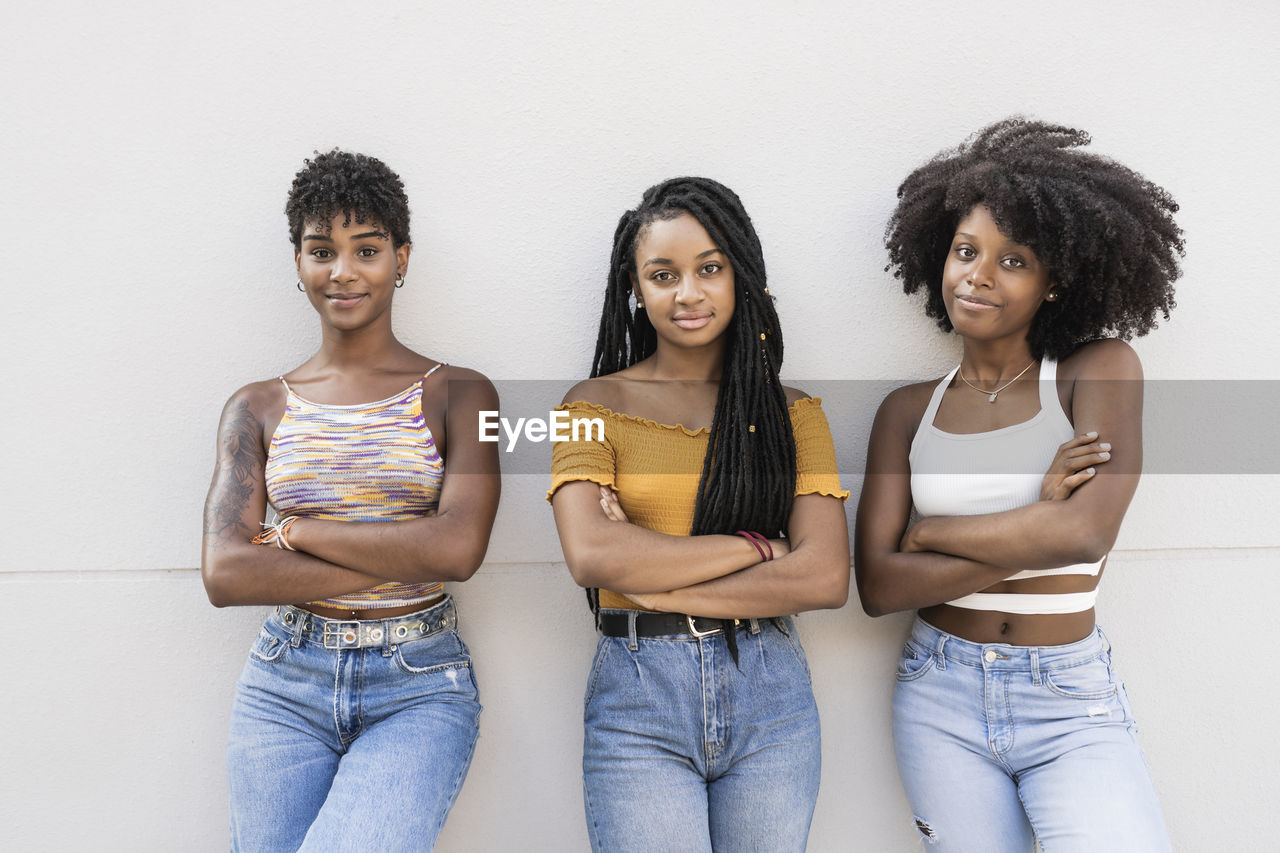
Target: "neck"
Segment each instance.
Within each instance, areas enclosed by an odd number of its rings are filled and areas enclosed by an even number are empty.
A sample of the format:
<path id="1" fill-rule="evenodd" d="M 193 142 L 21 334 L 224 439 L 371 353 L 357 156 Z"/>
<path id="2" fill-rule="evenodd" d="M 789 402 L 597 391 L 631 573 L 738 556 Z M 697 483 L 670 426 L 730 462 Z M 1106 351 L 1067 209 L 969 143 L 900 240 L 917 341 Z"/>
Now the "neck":
<path id="1" fill-rule="evenodd" d="M 685 349 L 662 346 L 661 341 L 651 360 L 651 379 L 697 381 L 719 382 L 723 371 L 725 345 L 722 338 L 704 348 L 696 349 Z"/>
<path id="2" fill-rule="evenodd" d="M 980 384 L 997 385 L 1016 376 L 1034 360 L 1029 347 L 1025 340 L 1016 342 L 1002 341 L 977 343 L 965 340 L 961 363 L 961 369 L 969 380 Z"/>
<path id="3" fill-rule="evenodd" d="M 326 326 L 322 326 L 322 342 L 315 358 L 321 363 L 339 369 L 366 370 L 388 362 L 405 353 L 408 349 L 394 336 L 388 319 L 356 330 L 345 331 Z"/>

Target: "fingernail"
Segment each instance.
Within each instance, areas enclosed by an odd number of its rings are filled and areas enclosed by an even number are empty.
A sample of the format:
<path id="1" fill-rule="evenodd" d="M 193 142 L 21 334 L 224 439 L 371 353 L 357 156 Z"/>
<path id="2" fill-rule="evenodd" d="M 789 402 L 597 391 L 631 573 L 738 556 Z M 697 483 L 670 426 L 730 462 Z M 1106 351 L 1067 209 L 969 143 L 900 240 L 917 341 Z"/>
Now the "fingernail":
<path id="1" fill-rule="evenodd" d="M 1095 431 L 1090 431 L 1086 433 L 1086 437 L 1095 437 L 1099 434 Z"/>
<path id="2" fill-rule="evenodd" d="M 1110 451 L 1111 447 L 1110 443 L 1101 443 L 1099 446 L 1101 450 L 1106 451 Z"/>
<path id="3" fill-rule="evenodd" d="M 1086 469 L 1086 470 L 1088 474 L 1092 475 L 1096 473 L 1094 468 L 1091 467 Z"/>
<path id="4" fill-rule="evenodd" d="M 1099 454 L 1103 459 L 1107 459 L 1111 458 L 1109 452 L 1103 452 Z"/>

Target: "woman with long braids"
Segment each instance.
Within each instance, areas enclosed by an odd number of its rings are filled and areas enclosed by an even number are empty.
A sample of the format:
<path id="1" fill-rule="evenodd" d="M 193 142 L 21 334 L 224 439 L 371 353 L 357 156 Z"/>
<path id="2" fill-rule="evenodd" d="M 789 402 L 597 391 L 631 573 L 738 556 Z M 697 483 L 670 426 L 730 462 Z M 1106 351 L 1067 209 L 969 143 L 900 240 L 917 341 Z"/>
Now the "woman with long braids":
<path id="1" fill-rule="evenodd" d="M 942 380 L 903 387 L 887 396 L 874 422 L 856 528 L 855 563 L 860 599 L 870 615 L 915 608 L 919 611 L 899 664 L 894 702 L 894 738 L 898 764 L 918 830 L 933 851 L 1029 853 L 1036 838 L 1044 851 L 1164 851 L 1170 848 L 1157 798 L 1135 737 L 1135 722 L 1094 613 L 1099 579 L 1141 474 L 1143 382 L 1139 358 L 1125 340 L 1146 333 L 1171 309 L 1183 242 L 1170 195 L 1125 166 L 1082 149 L 1089 135 L 1067 127 L 1011 118 L 986 128 L 965 144 L 939 155 L 906 178 L 885 236 L 892 267 L 908 293 L 925 292 L 925 312 L 963 340 L 961 363 Z"/>
<path id="2" fill-rule="evenodd" d="M 322 343 L 312 358 L 280 377 L 247 385 L 230 397 L 219 426 L 217 463 L 206 506 L 202 569 L 208 597 L 216 605 L 273 605 L 237 685 L 230 726 L 228 763 L 233 851 L 431 850 L 471 763 L 480 709 L 468 651 L 457 634 L 457 613 L 441 582 L 467 580 L 483 560 L 500 493 L 496 445 L 478 442 L 478 411 L 497 409 L 496 391 L 482 375 L 417 354 L 395 339 L 391 319 L 393 296 L 405 280 L 410 254 L 409 210 L 401 179 L 378 159 L 336 150 L 309 159 L 294 179 L 286 207 L 300 290 L 318 314 Z M 268 503 L 279 519 L 262 526 Z"/>
<path id="3" fill-rule="evenodd" d="M 760 241 L 737 195 L 714 180 L 677 177 L 646 190 L 639 206 L 623 215 L 617 228 L 591 378 L 571 389 L 562 406 L 574 420 L 603 422 L 603 431 L 554 445 L 550 498 L 569 571 L 587 593 L 601 635 L 585 700 L 584 792 L 588 829 L 595 851 L 801 851 L 805 845 L 819 783 L 819 723 L 805 659 L 791 614 L 845 604 L 849 582 L 847 531 L 833 447 L 820 401 L 779 383 L 783 336 L 766 280 Z"/>

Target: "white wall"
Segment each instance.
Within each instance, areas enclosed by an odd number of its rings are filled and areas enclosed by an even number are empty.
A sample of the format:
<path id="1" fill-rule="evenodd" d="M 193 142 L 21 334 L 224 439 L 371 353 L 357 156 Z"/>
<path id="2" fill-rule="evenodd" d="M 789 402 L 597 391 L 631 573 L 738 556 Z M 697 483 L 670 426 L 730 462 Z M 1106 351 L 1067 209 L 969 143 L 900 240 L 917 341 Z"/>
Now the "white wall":
<path id="1" fill-rule="evenodd" d="M 683 172 L 713 175 L 740 192 L 761 233 L 789 344 L 784 374 L 791 384 L 851 388 L 819 380 L 905 381 L 940 374 L 958 355 L 883 270 L 882 232 L 899 181 L 913 166 L 988 122 L 1018 111 L 1090 129 L 1096 146 L 1169 188 L 1180 202 L 1189 248 L 1174 318 L 1138 346 L 1150 379 L 1218 380 L 1279 380 L 1273 238 L 1279 90 L 1273 52 L 1280 28 L 1275 4 L 1150 4 L 744 3 L 340 4 L 318 1 L 268 4 L 7 4 L 0 33 L 3 282 L 0 589 L 6 643 L 0 785 L 0 849 L 211 850 L 225 849 L 224 731 L 234 681 L 263 608 L 216 610 L 205 602 L 197 571 L 201 513 L 220 403 L 241 383 L 289 370 L 317 345 L 314 315 L 296 292 L 282 209 L 289 180 L 305 155 L 337 145 L 381 156 L 404 176 L 414 210 L 414 256 L 396 307 L 398 333 L 414 348 L 505 380 L 542 380 L 561 388 L 587 372 L 615 218 L 652 182 Z M 1275 677 L 1268 626 L 1280 540 L 1272 515 L 1280 487 L 1274 419 L 1257 420 L 1252 450 L 1219 438 L 1246 417 L 1230 406 L 1147 428 L 1189 438 L 1198 472 L 1172 463 L 1145 478 L 1108 571 L 1100 614 L 1117 649 L 1177 850 L 1258 850 L 1276 792 Z M 486 707 L 475 763 L 439 846 L 442 851 L 585 850 L 579 782 L 580 700 L 594 638 L 580 593 L 564 571 L 538 473 L 509 476 L 488 562 L 475 579 L 456 588 Z M 869 620 L 856 606 L 802 617 L 824 726 L 824 779 L 811 841 L 813 851 L 917 849 L 889 749 L 888 699 L 905 617 Z M 847 485 L 857 489 L 871 410 L 862 405 L 833 423 Z M 1257 381 L 1248 394 L 1274 400 L 1275 388 Z"/>

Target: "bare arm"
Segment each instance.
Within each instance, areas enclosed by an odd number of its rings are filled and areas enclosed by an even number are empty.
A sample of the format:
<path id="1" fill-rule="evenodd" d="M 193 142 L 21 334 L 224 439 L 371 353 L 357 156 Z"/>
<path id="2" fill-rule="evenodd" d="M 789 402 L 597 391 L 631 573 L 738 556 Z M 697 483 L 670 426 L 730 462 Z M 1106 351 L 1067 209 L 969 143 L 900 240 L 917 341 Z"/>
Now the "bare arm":
<path id="1" fill-rule="evenodd" d="M 1106 470 L 1074 490 L 1066 501 L 1042 501 L 1002 513 L 962 517 L 937 517 L 922 519 L 909 532 L 903 544 L 905 550 L 939 552 L 1020 569 L 1039 569 L 1099 561 L 1115 543 L 1122 520 L 1138 484 L 1142 461 L 1142 369 L 1137 356 L 1127 344 L 1112 339 L 1087 345 L 1074 358 L 1081 359 L 1072 402 L 1073 419 L 1077 432 L 1096 431 L 1112 445 Z"/>
<path id="2" fill-rule="evenodd" d="M 498 395 L 492 384 L 477 372 L 456 368 L 443 368 L 448 372 L 448 406 L 445 415 L 447 446 L 446 465 L 438 508 L 433 516 L 387 523 L 356 523 L 303 518 L 292 524 L 288 542 L 301 551 L 372 575 L 403 582 L 466 581 L 482 564 L 501 494 L 497 443 L 479 442 L 478 412 L 498 410 Z"/>
<path id="3" fill-rule="evenodd" d="M 574 579 L 580 586 L 604 588 L 628 595 L 661 592 L 724 576 L 760 562 L 760 557 L 754 546 L 743 537 L 731 535 L 680 536 L 664 534 L 631 523 L 612 521 L 600 507 L 600 485 L 588 480 L 563 484 L 552 498 L 553 511 L 566 562 Z"/>
<path id="4" fill-rule="evenodd" d="M 843 503 L 839 498 L 816 494 L 795 497 L 788 533 L 789 553 L 722 577 L 663 593 L 636 598 L 637 602 L 652 609 L 720 618 L 762 618 L 792 614 L 810 610 L 841 607 L 847 602 L 849 587 L 849 543 Z"/>
<path id="5" fill-rule="evenodd" d="M 1017 571 L 940 553 L 907 553 L 900 550 L 900 543 L 907 528 L 911 507 L 909 456 L 911 438 L 928 399 L 912 400 L 920 392 L 901 388 L 885 398 L 874 421 L 868 451 L 866 475 L 855 521 L 854 564 L 858 592 L 864 611 L 873 616 L 938 604 L 981 590 L 1013 574 Z"/>
<path id="6" fill-rule="evenodd" d="M 215 606 L 292 603 L 315 600 L 369 588 L 380 583 L 381 579 L 303 554 L 251 544 L 250 539 L 259 531 L 266 507 L 264 472 L 266 455 L 263 445 L 263 422 L 260 415 L 268 392 L 260 386 L 249 386 L 233 395 L 224 409 L 218 431 L 216 466 L 206 502 L 202 546 L 202 576 L 208 597 Z"/>

